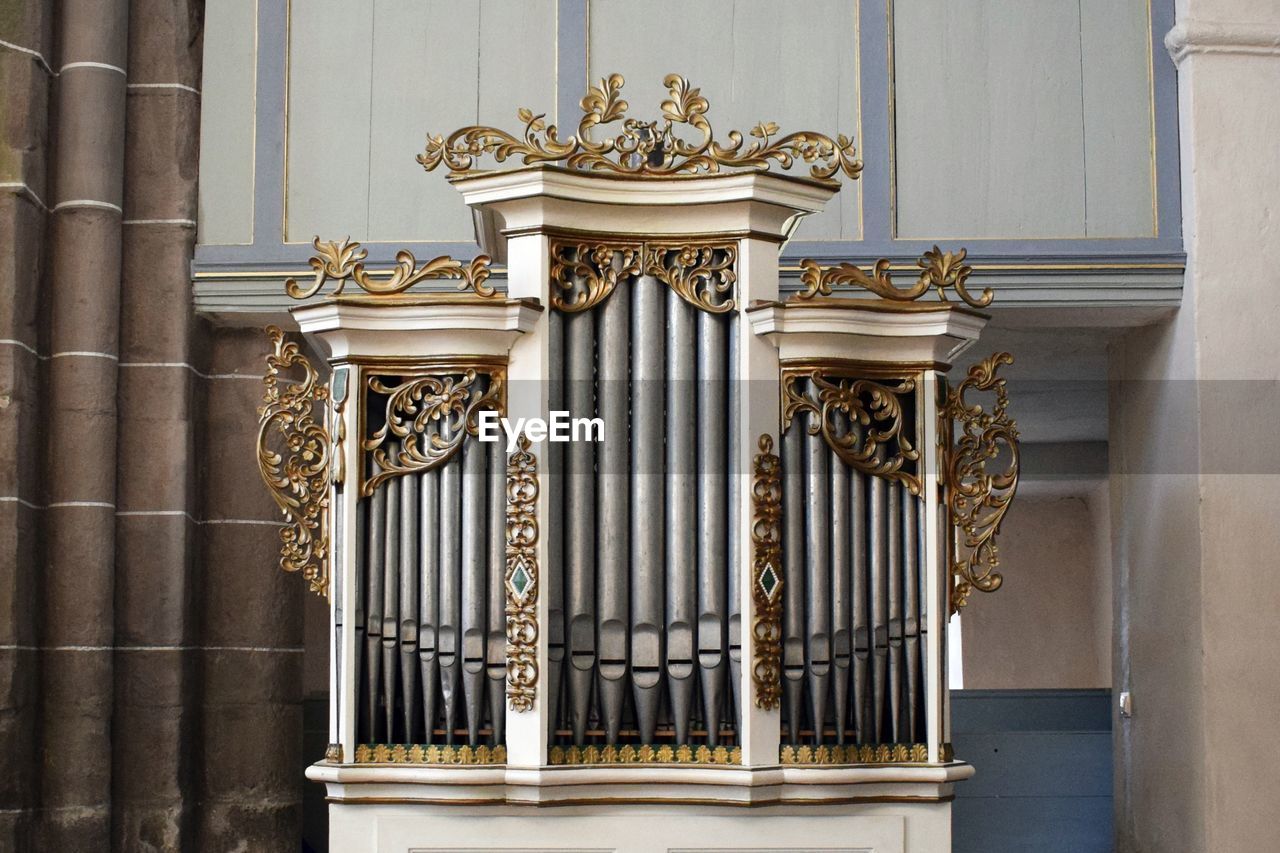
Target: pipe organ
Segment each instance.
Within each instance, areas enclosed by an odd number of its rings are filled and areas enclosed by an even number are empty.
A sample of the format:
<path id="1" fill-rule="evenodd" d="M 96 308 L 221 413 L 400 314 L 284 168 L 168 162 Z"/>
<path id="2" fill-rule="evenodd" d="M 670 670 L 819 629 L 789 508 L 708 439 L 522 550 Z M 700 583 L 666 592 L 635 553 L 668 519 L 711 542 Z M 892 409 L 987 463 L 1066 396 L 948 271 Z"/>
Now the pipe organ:
<path id="1" fill-rule="evenodd" d="M 673 74 L 661 122 L 628 119 L 617 74 L 589 90 L 576 134 L 566 137 L 528 110 L 521 134 L 477 126 L 430 138 L 419 160 L 428 171 L 443 167 L 473 213 L 482 254 L 469 261 L 399 254 L 390 271 L 370 271 L 358 242 L 315 240 L 314 281 L 288 281 L 297 328 L 328 360 L 327 383 L 293 338 L 274 326 L 258 452 L 264 479 L 286 515 L 280 562 L 332 602 L 331 748 L 307 775 L 327 785 L 334 850 L 580 849 L 587 832 L 613 850 L 662 850 L 700 845 L 793 851 L 838 835 L 860 850 L 947 851 L 952 787 L 973 772 L 949 750 L 945 659 L 947 617 L 973 592 L 1000 586 L 995 535 L 1017 485 L 1017 439 L 995 355 L 949 386 L 951 361 L 980 336 L 991 292 L 970 293 L 964 252 L 926 252 L 908 284 L 888 267 L 802 263 L 799 291 L 780 286 L 780 248 L 861 166 L 848 139 L 804 131 L 781 136 L 771 123 L 715 141 L 701 92 Z M 491 283 L 492 264 L 505 265 L 505 291 Z M 480 170 L 487 156 L 515 168 Z M 804 175 L 769 170 L 802 165 Z"/>

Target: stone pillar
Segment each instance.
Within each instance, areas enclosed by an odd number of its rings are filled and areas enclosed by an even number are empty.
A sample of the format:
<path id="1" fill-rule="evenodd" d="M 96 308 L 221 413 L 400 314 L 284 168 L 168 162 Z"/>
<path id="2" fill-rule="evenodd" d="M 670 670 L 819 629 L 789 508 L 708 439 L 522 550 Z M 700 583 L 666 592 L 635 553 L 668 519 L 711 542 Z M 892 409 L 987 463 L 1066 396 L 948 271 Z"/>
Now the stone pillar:
<path id="1" fill-rule="evenodd" d="M 1276 614 L 1280 606 L 1280 527 L 1274 521 L 1280 478 L 1275 436 L 1276 380 L 1280 378 L 1280 246 L 1275 221 L 1280 189 L 1280 117 L 1274 102 L 1280 87 L 1280 7 L 1269 0 L 1180 0 L 1177 25 L 1165 40 L 1179 71 L 1183 207 L 1188 263 L 1183 305 L 1174 320 L 1130 334 L 1115 350 L 1112 428 L 1113 499 L 1118 619 L 1117 691 L 1131 691 L 1134 716 L 1119 721 L 1117 731 L 1117 828 L 1120 851 L 1275 850 L 1280 833 L 1271 817 L 1270 793 L 1280 786 L 1280 751 L 1272 735 L 1280 689 L 1274 646 Z"/>
<path id="2" fill-rule="evenodd" d="M 38 799 L 38 640 L 39 528 L 44 504 L 41 459 L 42 396 L 39 391 L 42 341 L 37 297 L 41 282 L 46 230 L 48 109 L 52 86 L 52 1 L 19 3 L 0 20 L 0 38 L 10 46 L 0 50 L 0 86 L 5 94 L 5 109 L 0 118 L 0 246 L 6 247 L 0 255 L 0 742 L 8 746 L 0 752 L 0 850 L 33 849 L 32 814 Z"/>
<path id="3" fill-rule="evenodd" d="M 133 0 L 130 11 L 120 343 L 115 597 L 116 661 L 113 736 L 113 836 L 116 850 L 175 850 L 192 848 L 192 743 L 198 733 L 194 645 L 198 639 L 194 582 L 200 518 L 197 502 L 198 460 L 194 453 L 197 396 L 203 383 L 193 364 L 195 340 L 189 271 L 195 231 L 200 69 L 200 23 L 187 0 Z"/>
<path id="4" fill-rule="evenodd" d="M 56 67 L 53 189 L 50 199 L 50 272 L 46 296 L 49 315 L 47 414 L 44 431 L 48 477 L 42 619 L 41 814 L 40 849 L 110 849 L 111 756 L 114 638 L 114 535 L 116 500 L 116 418 L 128 1 L 66 2 L 59 4 L 56 20 L 60 45 Z"/>

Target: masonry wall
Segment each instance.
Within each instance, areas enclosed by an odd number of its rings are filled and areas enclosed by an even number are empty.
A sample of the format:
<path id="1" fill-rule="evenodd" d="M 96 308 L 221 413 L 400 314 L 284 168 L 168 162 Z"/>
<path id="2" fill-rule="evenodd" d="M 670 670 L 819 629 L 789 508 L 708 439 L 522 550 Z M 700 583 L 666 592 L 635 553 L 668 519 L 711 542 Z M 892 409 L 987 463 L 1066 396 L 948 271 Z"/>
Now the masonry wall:
<path id="1" fill-rule="evenodd" d="M 295 850 L 300 819 L 302 586 L 274 571 L 278 516 L 257 479 L 253 451 L 263 343 L 259 335 L 215 329 L 193 316 L 189 268 L 195 233 L 202 4 L 194 0 L 37 0 L 7 5 L 0 27 L 0 85 L 6 99 L 0 121 L 0 310 L 0 743 L 0 850 Z"/>

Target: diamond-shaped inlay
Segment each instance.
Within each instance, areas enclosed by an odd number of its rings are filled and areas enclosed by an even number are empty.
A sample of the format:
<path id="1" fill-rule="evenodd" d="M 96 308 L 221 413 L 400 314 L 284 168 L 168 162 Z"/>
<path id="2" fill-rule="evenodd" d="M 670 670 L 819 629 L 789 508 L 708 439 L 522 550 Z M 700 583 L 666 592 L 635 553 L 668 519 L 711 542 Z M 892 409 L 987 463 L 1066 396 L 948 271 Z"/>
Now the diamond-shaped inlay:
<path id="1" fill-rule="evenodd" d="M 780 579 L 772 563 L 768 563 L 765 567 L 760 576 L 758 582 L 768 601 L 772 602 L 780 586 Z"/>
<path id="2" fill-rule="evenodd" d="M 510 578 L 509 583 L 511 589 L 517 602 L 523 602 L 532 582 L 532 575 L 527 567 L 525 558 L 519 558 Z"/>

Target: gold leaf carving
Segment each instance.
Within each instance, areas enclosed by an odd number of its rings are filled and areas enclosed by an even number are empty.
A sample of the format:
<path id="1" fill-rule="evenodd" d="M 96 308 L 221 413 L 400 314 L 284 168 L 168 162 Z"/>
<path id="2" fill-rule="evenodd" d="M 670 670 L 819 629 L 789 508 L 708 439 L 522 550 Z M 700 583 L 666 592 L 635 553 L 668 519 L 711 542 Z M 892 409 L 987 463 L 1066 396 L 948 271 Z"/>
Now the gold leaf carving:
<path id="1" fill-rule="evenodd" d="M 505 573 L 507 656 L 507 697 L 513 711 L 526 712 L 533 708 L 538 678 L 536 647 L 538 628 L 536 609 L 539 592 L 539 571 L 536 549 L 539 533 L 536 505 L 539 487 L 536 455 L 530 452 L 530 439 L 522 433 L 518 439 L 518 450 L 508 458 L 507 477 L 506 569 Z"/>
<path id="2" fill-rule="evenodd" d="M 298 300 L 316 295 L 329 280 L 337 283 L 328 296 L 335 297 L 341 294 L 349 278 L 371 296 L 388 296 L 402 293 L 421 281 L 458 279 L 458 290 L 471 290 L 479 297 L 495 297 L 497 292 L 486 283 L 491 273 L 489 256 L 482 254 L 467 262 L 456 260 L 448 256 L 440 256 L 427 261 L 419 267 L 415 256 L 407 250 L 398 251 L 395 266 L 386 279 L 375 279 L 365 268 L 364 261 L 368 254 L 359 243 L 346 238 L 339 241 L 321 241 L 318 236 L 312 241 L 316 253 L 309 262 L 316 275 L 309 286 L 301 285 L 294 277 L 285 281 L 286 294 Z"/>
<path id="3" fill-rule="evenodd" d="M 428 172 L 444 164 L 453 175 L 478 172 L 477 163 L 487 155 L 500 164 L 513 157 L 526 165 L 564 161 L 570 168 L 654 176 L 719 172 L 723 168 L 768 170 L 773 163 L 787 169 L 797 160 L 810 165 L 810 177 L 829 180 L 838 170 L 855 180 L 863 169 L 850 138 L 840 134 L 835 139 L 810 130 L 776 137 L 778 125 L 762 121 L 750 130 L 751 142 L 747 144 L 739 130 L 729 131 L 725 145 L 715 141 L 707 116 L 710 106 L 699 90 L 678 74 L 670 74 L 663 78 L 669 97 L 661 103 L 662 120 L 647 121 L 627 117 L 628 103 L 620 97 L 625 79 L 614 73 L 590 88 L 580 103 L 583 112 L 576 135 L 560 140 L 556 126 L 546 124 L 544 115 L 522 107 L 517 114 L 524 127 L 519 135 L 488 126 L 466 126 L 446 136 L 428 135 L 425 151 L 416 158 Z M 597 142 L 591 138 L 591 130 L 619 122 L 623 125 L 618 135 Z M 680 135 L 691 131 L 692 139 Z"/>
<path id="4" fill-rule="evenodd" d="M 759 452 L 754 456 L 752 541 L 753 547 L 752 595 L 754 604 L 753 630 L 754 646 L 752 675 L 756 690 L 756 706 L 766 710 L 778 709 L 781 695 L 782 604 L 781 511 L 780 459 L 773 451 L 773 439 L 767 433 L 759 438 Z"/>
<path id="5" fill-rule="evenodd" d="M 954 538 L 952 607 L 963 607 L 972 591 L 995 592 L 1004 580 L 998 572 L 999 554 L 995 539 L 1005 514 L 1016 492 L 1019 473 L 1019 434 L 1014 420 L 1008 416 L 1006 379 L 998 375 L 999 367 L 1014 362 L 1010 354 L 1001 352 L 973 365 L 964 379 L 949 392 L 939 414 L 945 436 L 954 422 L 960 426 L 957 438 L 944 452 L 944 474 L 948 515 Z M 994 392 L 995 400 L 989 412 L 965 399 L 969 391 Z M 988 465 L 997 464 L 997 469 L 989 472 Z"/>
<path id="6" fill-rule="evenodd" d="M 663 243 L 612 241 L 589 242 L 553 238 L 551 242 L 552 307 L 567 313 L 589 310 L 601 302 L 627 277 L 642 274 L 651 276 L 664 283 L 684 300 L 698 309 L 712 313 L 726 313 L 736 306 L 732 294 L 736 279 L 737 245 L 731 241 L 700 243 Z"/>
<path id="7" fill-rule="evenodd" d="M 329 500 L 331 437 L 325 426 L 329 400 L 329 387 L 318 382 L 318 374 L 294 342 L 288 341 L 280 327 L 268 326 L 266 332 L 274 348 L 267 358 L 264 404 L 259 410 L 257 453 L 260 474 L 288 522 L 281 529 L 281 570 L 301 573 L 313 592 L 327 596 L 329 585 Z M 281 385 L 280 373 L 298 367 L 304 372 L 301 380 Z"/>
<path id="8" fill-rule="evenodd" d="M 834 287 L 841 286 L 861 287 L 884 299 L 900 302 L 909 302 L 918 299 L 931 289 L 935 289 L 943 302 L 948 302 L 947 289 L 951 287 L 964 303 L 979 308 L 989 306 L 994 296 L 989 287 L 976 297 L 967 290 L 966 283 L 973 269 L 965 263 L 966 250 L 960 249 L 954 253 L 941 251 L 936 245 L 918 260 L 917 265 L 921 271 L 913 285 L 906 287 L 899 287 L 893 283 L 888 259 L 877 260 L 869 272 L 849 262 L 833 267 L 824 267 L 812 258 L 801 261 L 801 282 L 804 289 L 796 294 L 796 299 L 805 300 L 830 295 Z"/>

